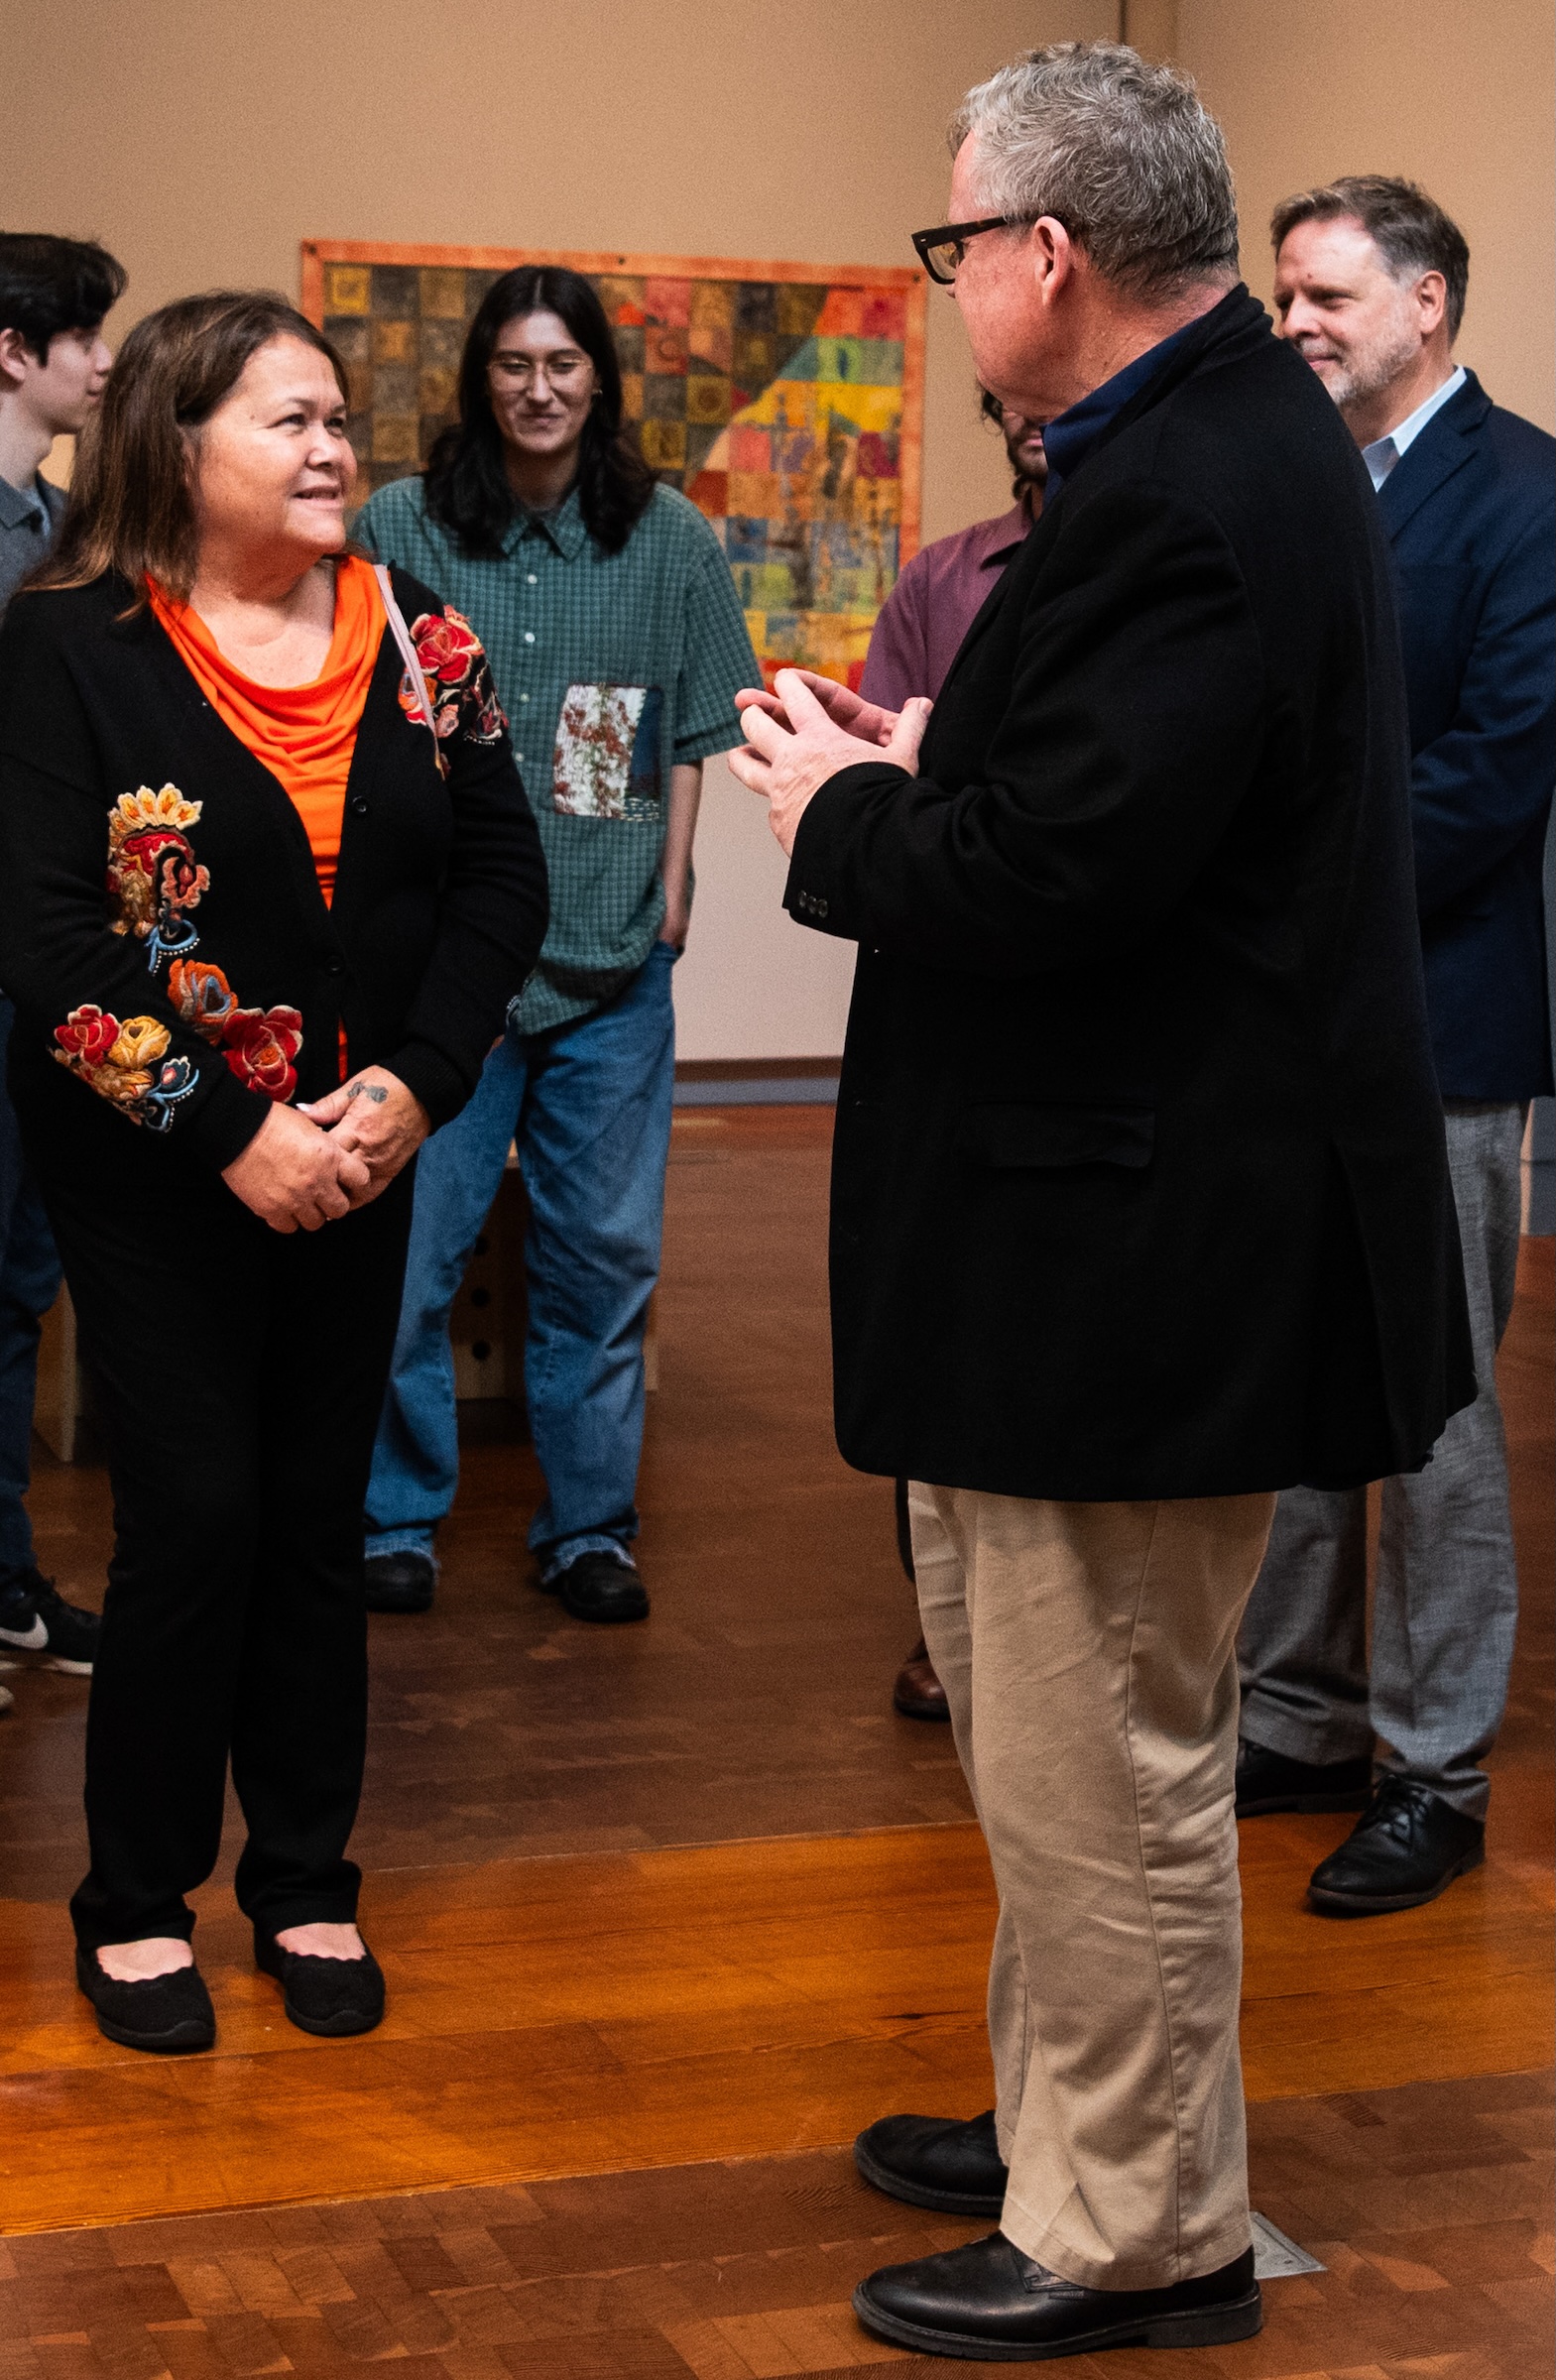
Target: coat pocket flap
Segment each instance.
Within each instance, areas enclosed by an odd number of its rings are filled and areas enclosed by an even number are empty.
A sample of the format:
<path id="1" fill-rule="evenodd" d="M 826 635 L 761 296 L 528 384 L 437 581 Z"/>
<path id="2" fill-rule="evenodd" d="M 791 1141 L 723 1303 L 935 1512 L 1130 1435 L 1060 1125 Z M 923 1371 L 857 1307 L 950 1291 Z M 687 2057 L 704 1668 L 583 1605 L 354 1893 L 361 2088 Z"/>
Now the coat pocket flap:
<path id="1" fill-rule="evenodd" d="M 996 1168 L 1058 1168 L 1099 1163 L 1135 1168 L 1147 1167 L 1153 1154 L 1154 1109 L 1122 1104 L 985 1105 L 963 1111 L 957 1134 L 957 1146 L 963 1155 Z"/>

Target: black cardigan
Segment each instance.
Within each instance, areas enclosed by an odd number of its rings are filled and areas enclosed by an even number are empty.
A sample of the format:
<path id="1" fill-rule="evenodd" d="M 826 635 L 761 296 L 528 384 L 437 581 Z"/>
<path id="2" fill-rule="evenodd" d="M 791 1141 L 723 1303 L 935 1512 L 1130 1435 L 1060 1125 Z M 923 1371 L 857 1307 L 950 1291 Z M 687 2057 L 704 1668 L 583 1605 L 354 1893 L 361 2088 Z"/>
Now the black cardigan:
<path id="1" fill-rule="evenodd" d="M 285 788 L 218 717 L 161 626 L 118 578 L 16 598 L 0 631 L 0 982 L 17 1006 L 10 1078 L 23 1117 L 110 1156 L 133 1139 L 224 1168 L 260 1130 L 270 1099 L 319 1099 L 339 1082 L 342 1024 L 352 1069 L 381 1063 L 409 1085 L 437 1127 L 461 1109 L 539 950 L 547 918 L 544 862 L 480 647 L 463 623 L 416 580 L 395 572 L 394 589 L 436 692 L 437 744 L 410 695 L 396 643 L 386 627 L 351 762 L 333 905 L 325 905 L 303 824 Z"/>

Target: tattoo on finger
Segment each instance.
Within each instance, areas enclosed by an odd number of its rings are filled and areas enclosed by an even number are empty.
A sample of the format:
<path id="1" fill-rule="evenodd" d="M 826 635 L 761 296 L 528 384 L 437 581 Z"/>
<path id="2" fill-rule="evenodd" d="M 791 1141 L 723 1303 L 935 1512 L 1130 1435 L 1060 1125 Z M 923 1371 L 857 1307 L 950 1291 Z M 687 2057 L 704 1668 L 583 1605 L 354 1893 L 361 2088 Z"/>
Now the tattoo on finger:
<path id="1" fill-rule="evenodd" d="M 375 1104 L 385 1104 L 388 1096 L 387 1087 L 357 1081 L 349 1087 L 347 1095 L 349 1101 L 362 1097 L 371 1101 Z"/>

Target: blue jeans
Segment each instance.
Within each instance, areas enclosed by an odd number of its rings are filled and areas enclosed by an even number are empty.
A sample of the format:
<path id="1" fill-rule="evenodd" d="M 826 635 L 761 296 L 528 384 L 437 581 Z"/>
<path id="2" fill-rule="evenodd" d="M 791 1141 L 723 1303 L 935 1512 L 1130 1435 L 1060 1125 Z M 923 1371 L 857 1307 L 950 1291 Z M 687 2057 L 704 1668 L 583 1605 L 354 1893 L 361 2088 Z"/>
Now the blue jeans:
<path id="1" fill-rule="evenodd" d="M 41 1317 L 53 1305 L 61 1281 L 60 1261 L 40 1194 L 23 1154 L 16 1116 L 4 1087 L 4 1061 L 15 1012 L 12 1003 L 0 996 L 0 1589 L 31 1572 L 35 1561 L 32 1531 L 25 1498 L 30 1483 L 30 1461 Z"/>
<path id="2" fill-rule="evenodd" d="M 525 1371 L 529 1422 L 547 1491 L 527 1538 L 547 1581 L 587 1551 L 623 1555 L 640 1527 L 634 1499 L 644 1424 L 643 1339 L 648 1304 L 658 1276 L 673 1090 L 672 949 L 658 942 L 642 969 L 608 1007 L 544 1034 L 507 1037 L 489 1057 L 473 1099 L 419 1152 L 408 1271 L 391 1378 L 376 1445 L 366 1512 L 368 1556 L 431 1549 L 435 1527 L 452 1506 L 458 1479 L 455 1387 L 447 1319 L 470 1255 L 497 1192 L 511 1140 L 516 1142 L 531 1211 L 525 1250 L 529 1303 Z"/>

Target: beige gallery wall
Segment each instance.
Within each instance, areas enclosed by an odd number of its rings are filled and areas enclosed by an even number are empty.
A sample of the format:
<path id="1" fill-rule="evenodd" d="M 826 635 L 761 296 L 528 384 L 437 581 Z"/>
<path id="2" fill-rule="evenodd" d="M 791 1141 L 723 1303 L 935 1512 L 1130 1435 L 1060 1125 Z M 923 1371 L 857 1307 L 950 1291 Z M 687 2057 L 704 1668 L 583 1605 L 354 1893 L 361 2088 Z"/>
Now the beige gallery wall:
<path id="1" fill-rule="evenodd" d="M 942 130 L 961 91 L 1018 49 L 1043 40 L 1116 34 L 1116 0 L 791 0 L 780 10 L 734 0 L 482 0 L 442 13 L 414 0 L 67 0 L 58 14 L 29 21 L 45 102 L 7 111 L 0 222 L 101 236 L 128 265 L 132 284 L 109 337 L 161 300 L 223 281 L 297 289 L 299 241 L 314 236 L 911 265 L 910 230 L 943 220 L 948 169 Z M 784 866 L 755 802 L 716 762 L 707 779 L 693 943 L 676 976 L 681 1054 L 692 1057 L 828 1055 L 840 1046 L 853 950 L 793 926 L 778 908 Z M 1002 447 L 978 422 L 969 361 L 953 303 L 938 296 L 929 307 L 923 534 L 935 536 L 1010 502 Z"/>
<path id="2" fill-rule="evenodd" d="M 1556 11 L 1551 0 L 1176 0 L 1176 54 L 1225 127 L 1239 189 L 1245 276 L 1267 300 L 1271 278 L 1266 226 L 1273 203 L 1293 190 L 1350 172 L 1401 174 L 1421 181 L 1462 225 L 1472 251 L 1470 298 L 1458 351 L 1498 402 L 1556 431 Z"/>

